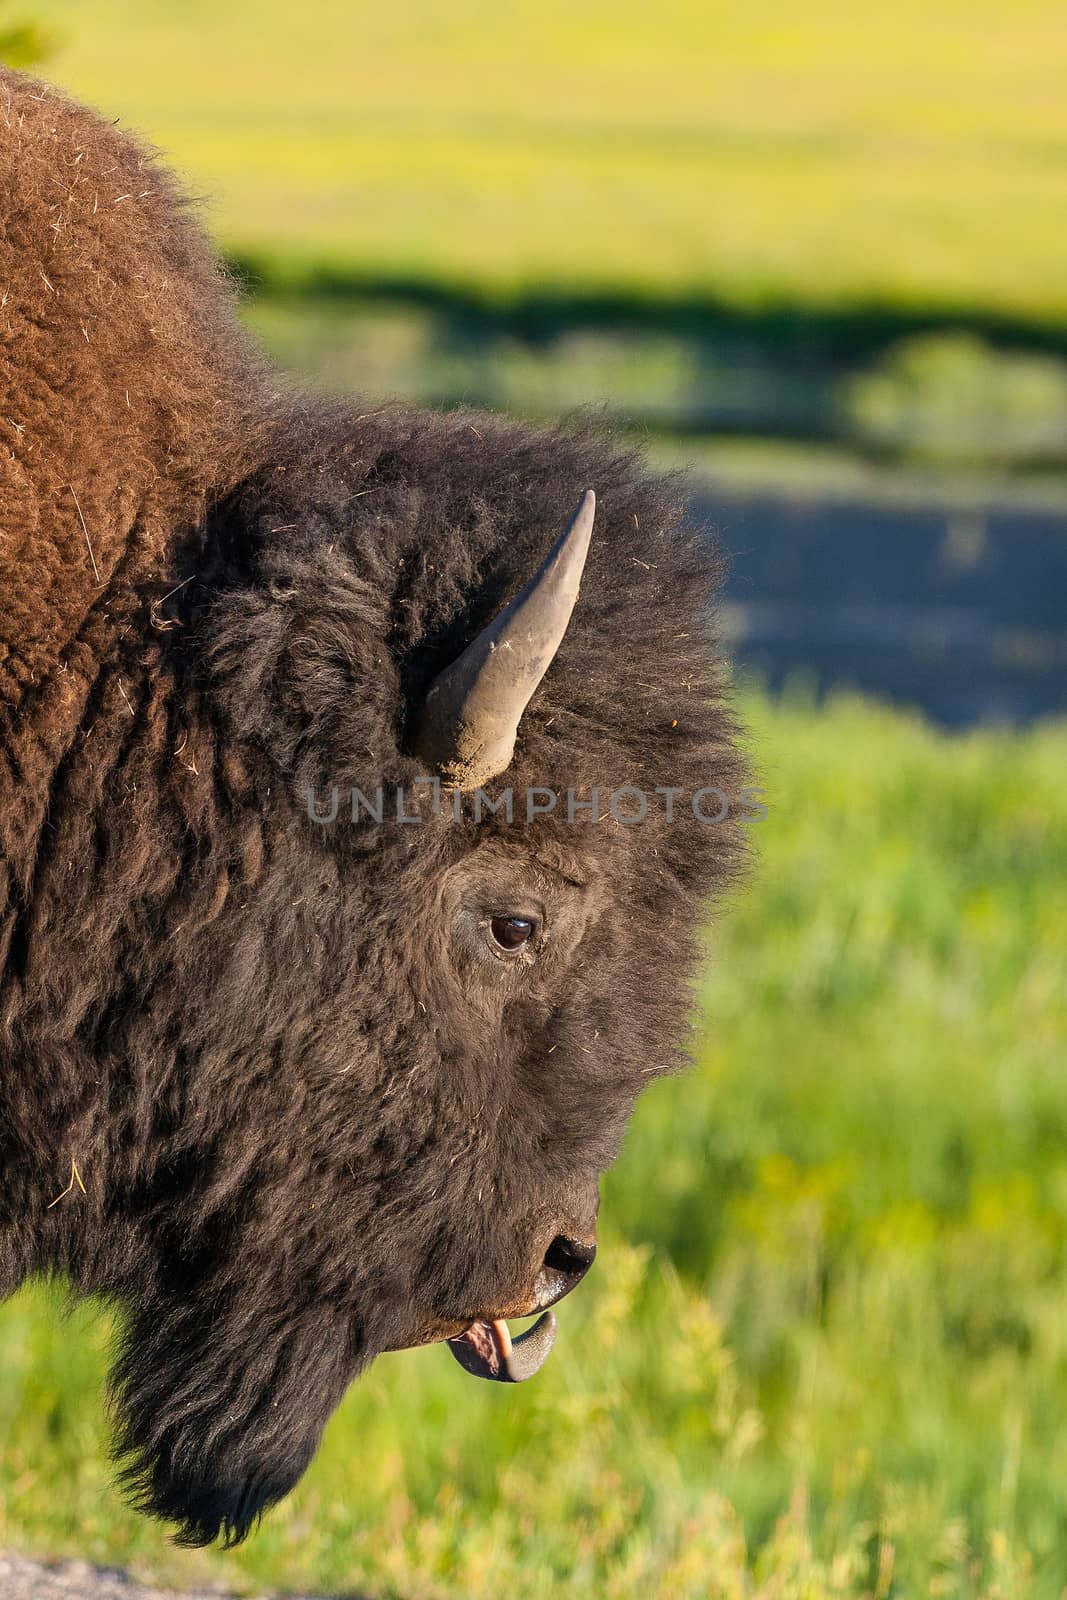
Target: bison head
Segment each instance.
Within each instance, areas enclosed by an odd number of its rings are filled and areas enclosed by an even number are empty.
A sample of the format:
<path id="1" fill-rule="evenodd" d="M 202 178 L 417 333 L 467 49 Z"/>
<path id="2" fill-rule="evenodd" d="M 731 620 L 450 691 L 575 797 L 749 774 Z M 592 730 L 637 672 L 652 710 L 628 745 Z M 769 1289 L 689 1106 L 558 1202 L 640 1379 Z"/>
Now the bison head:
<path id="1" fill-rule="evenodd" d="M 708 626 L 720 566 L 705 536 L 684 527 L 677 489 L 588 433 L 537 433 L 479 417 L 330 416 L 317 409 L 269 439 L 263 460 L 101 634 L 78 737 L 65 756 L 7 964 L 4 1058 L 20 1082 L 12 1134 L 26 1271 L 48 1267 L 121 1301 L 128 1319 L 115 1379 L 120 1449 L 139 1500 L 192 1542 L 243 1537 L 259 1512 L 297 1481 L 347 1383 L 380 1352 L 444 1341 L 473 1374 L 518 1381 L 542 1364 L 555 1337 L 551 1307 L 580 1281 L 595 1257 L 598 1176 L 613 1157 L 638 1091 L 676 1061 L 707 898 L 736 861 L 740 768 Z M 46 1208 L 72 1156 L 87 1190 Z M 513 1338 L 507 1320 L 537 1315 L 532 1331 Z"/>

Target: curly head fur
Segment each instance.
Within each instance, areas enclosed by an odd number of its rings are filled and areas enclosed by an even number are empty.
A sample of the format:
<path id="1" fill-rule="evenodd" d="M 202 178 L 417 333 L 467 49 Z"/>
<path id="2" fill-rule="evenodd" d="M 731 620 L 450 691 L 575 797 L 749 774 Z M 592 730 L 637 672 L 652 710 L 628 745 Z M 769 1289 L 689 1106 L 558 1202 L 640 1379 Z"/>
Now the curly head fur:
<path id="1" fill-rule="evenodd" d="M 540 431 L 478 415 L 371 411 L 283 392 L 238 333 L 230 291 L 172 183 L 138 143 L 38 83 L 1 73 L 0 269 L 0 1104 L 0 1294 L 36 1273 L 55 1272 L 125 1308 L 127 1332 L 114 1377 L 119 1449 L 136 1497 L 192 1542 L 239 1537 L 301 1474 L 344 1387 L 379 1352 L 456 1335 L 476 1319 L 520 1315 L 560 1293 L 558 1240 L 592 1238 L 598 1183 L 641 1087 L 676 1062 L 706 906 L 739 859 L 736 812 L 713 826 L 691 798 L 709 787 L 735 799 L 744 778 L 710 625 L 720 560 L 685 520 L 682 488 L 588 429 Z M 515 757 L 482 806 L 430 795 L 408 746 L 430 682 L 527 581 L 586 486 L 598 489 L 597 522 L 577 610 L 521 725 Z M 517 954 L 494 938 L 500 918 L 524 928 Z M 85 1188 L 52 1205 L 75 1159 Z"/>

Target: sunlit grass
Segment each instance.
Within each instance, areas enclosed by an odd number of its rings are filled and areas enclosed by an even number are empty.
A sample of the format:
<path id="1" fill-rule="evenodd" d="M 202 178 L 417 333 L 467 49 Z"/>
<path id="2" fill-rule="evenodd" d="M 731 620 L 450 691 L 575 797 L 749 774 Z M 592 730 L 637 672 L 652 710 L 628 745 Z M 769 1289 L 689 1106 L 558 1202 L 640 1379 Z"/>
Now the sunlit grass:
<path id="1" fill-rule="evenodd" d="M 910 0 L 859 9 L 842 1 L 731 3 L 529 0 L 490 9 L 471 0 L 414 0 L 392 7 L 310 0 L 297 7 L 261 0 L 196 3 L 36 0 L 34 10 L 67 41 L 48 69 L 61 81 L 156 138 L 207 197 L 226 245 L 268 257 L 283 275 L 324 261 L 507 292 L 537 285 L 615 285 L 636 293 L 697 292 L 752 307 L 775 301 L 967 306 L 1051 318 L 1067 310 L 1067 277 L 1057 269 L 1067 208 L 1067 104 L 1062 89 L 1067 13 L 1051 0 L 1007 8 L 990 0 L 948 0 L 936 8 Z"/>
<path id="2" fill-rule="evenodd" d="M 162 1576 L 415 1597 L 675 1597 L 902 1596 L 1059 1597 L 1067 1564 L 1067 1005 L 1067 816 L 1062 727 L 946 738 L 904 715 L 843 698 L 819 715 L 799 698 L 772 706 L 755 697 L 748 706 L 771 815 L 753 831 L 758 859 L 753 883 L 721 924 L 701 996 L 696 1071 L 649 1090 L 605 1191 L 605 1245 L 595 1273 L 561 1313 L 561 1339 L 545 1373 L 516 1392 L 473 1383 L 439 1350 L 383 1358 L 348 1397 L 307 1480 L 243 1550 L 229 1556 L 174 1553 L 157 1530 L 125 1512 L 108 1483 L 99 1406 L 106 1323 L 83 1310 L 67 1323 L 41 1290 L 0 1311 L 0 1544 L 128 1562 Z"/>

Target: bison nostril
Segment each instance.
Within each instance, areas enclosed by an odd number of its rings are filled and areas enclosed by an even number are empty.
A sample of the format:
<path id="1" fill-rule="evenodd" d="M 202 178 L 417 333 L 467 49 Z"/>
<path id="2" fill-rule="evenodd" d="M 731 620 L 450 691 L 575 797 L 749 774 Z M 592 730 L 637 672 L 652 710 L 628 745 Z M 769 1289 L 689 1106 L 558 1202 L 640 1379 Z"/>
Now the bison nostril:
<path id="1" fill-rule="evenodd" d="M 573 1287 L 585 1274 L 593 1263 L 596 1255 L 596 1242 L 587 1243 L 564 1235 L 557 1235 L 550 1244 L 544 1258 L 545 1267 L 564 1276 L 568 1281 L 568 1287 Z"/>

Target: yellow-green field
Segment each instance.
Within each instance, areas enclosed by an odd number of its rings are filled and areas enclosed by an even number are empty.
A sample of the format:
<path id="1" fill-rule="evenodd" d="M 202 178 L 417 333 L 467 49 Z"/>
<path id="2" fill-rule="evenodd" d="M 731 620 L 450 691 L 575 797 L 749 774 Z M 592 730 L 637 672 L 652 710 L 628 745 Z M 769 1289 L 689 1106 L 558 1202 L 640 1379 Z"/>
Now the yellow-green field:
<path id="1" fill-rule="evenodd" d="M 749 703 L 771 816 L 752 832 L 759 856 L 754 882 L 715 935 L 712 973 L 701 989 L 696 1071 L 649 1090 L 604 1196 L 605 1246 L 591 1279 L 561 1310 L 559 1344 L 544 1374 L 517 1391 L 472 1382 L 441 1349 L 384 1357 L 349 1395 L 307 1480 L 242 1551 L 229 1555 L 175 1553 L 157 1530 L 123 1510 L 109 1485 L 99 1410 L 106 1324 L 83 1311 L 67 1322 L 44 1292 L 27 1293 L 0 1311 L 0 1547 L 74 1553 L 174 1578 L 429 1600 L 646 1600 L 1060 1600 L 1067 1575 L 1067 808 L 1063 727 L 949 739 L 900 714 L 842 699 L 820 715 L 802 703 Z"/>
<path id="2" fill-rule="evenodd" d="M 1067 223 L 1067 10 L 1056 0 L 899 0 L 861 7 L 843 0 L 659 0 L 513 0 L 495 8 L 470 0 L 410 0 L 390 7 L 361 0 L 183 0 L 29 0 L 21 7 L 53 29 L 62 45 L 46 70 L 63 84 L 155 137 L 207 197 L 225 245 L 267 262 L 281 278 L 328 261 L 383 277 L 408 275 L 505 294 L 538 286 L 615 287 L 636 295 L 693 294 L 751 308 L 774 303 L 959 307 L 1049 321 L 1067 310 L 1063 246 Z"/>

